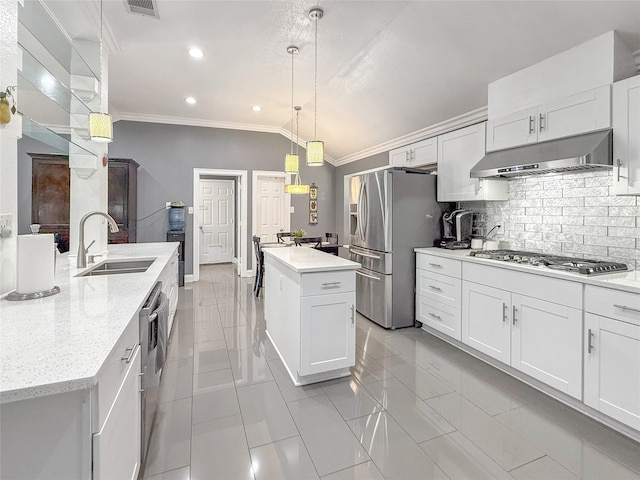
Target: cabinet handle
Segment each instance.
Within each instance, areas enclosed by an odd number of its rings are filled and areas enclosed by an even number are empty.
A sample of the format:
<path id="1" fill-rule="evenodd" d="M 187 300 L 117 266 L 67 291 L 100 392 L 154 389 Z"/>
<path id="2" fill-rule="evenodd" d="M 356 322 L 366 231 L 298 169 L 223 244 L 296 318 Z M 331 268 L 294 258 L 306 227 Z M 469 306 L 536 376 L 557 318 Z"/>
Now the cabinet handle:
<path id="1" fill-rule="evenodd" d="M 351 321 L 352 325 L 354 325 L 355 319 L 355 306 L 356 305 L 352 304 L 351 309 Z"/>
<path id="2" fill-rule="evenodd" d="M 360 255 L 364 257 L 371 258 L 379 260 L 381 257 L 377 255 L 368 254 L 368 253 L 352 248 L 350 248 L 350 251 L 357 255 Z"/>
<path id="3" fill-rule="evenodd" d="M 517 309 L 515 305 L 512 308 L 512 324 L 515 325 L 517 321 L 516 315 Z"/>
<path id="4" fill-rule="evenodd" d="M 145 389 L 143 385 L 144 385 L 144 373 L 142 372 L 143 373 L 139 373 L 140 381 L 140 387 L 139 391 L 140 393 L 144 393 Z"/>
<path id="5" fill-rule="evenodd" d="M 135 350 L 137 346 L 137 344 L 134 344 L 133 347 L 129 348 L 126 348 L 126 350 L 127 356 L 123 357 L 121 357 L 121 360 L 124 360 L 126 364 L 130 363 L 134 355 Z"/>
<path id="6" fill-rule="evenodd" d="M 619 182 L 621 177 L 620 173 L 621 169 L 621 160 L 618 158 L 616 162 L 617 166 L 617 181 Z"/>
<path id="7" fill-rule="evenodd" d="M 339 281 L 336 281 L 332 282 L 324 282 L 322 283 L 322 287 L 337 287 L 341 285 L 341 282 Z"/>
<path id="8" fill-rule="evenodd" d="M 410 152 L 407 150 L 405 153 L 405 159 L 406 163 L 409 163 L 409 158 Z"/>
<path id="9" fill-rule="evenodd" d="M 640 309 L 638 309 L 622 305 L 614 304 L 614 308 L 618 308 L 623 310 L 630 311 L 636 313 L 640 313 Z"/>
<path id="10" fill-rule="evenodd" d="M 508 308 L 506 303 L 503 303 L 503 323 L 507 321 L 507 317 L 508 313 L 507 314 Z"/>
<path id="11" fill-rule="evenodd" d="M 439 291 L 441 291 L 443 290 L 439 287 L 433 285 L 429 285 L 429 288 Z"/>
<path id="12" fill-rule="evenodd" d="M 433 267 L 442 268 L 442 265 L 440 264 L 433 263 L 429 263 L 429 265 Z"/>
<path id="13" fill-rule="evenodd" d="M 530 117 L 529 115 L 529 134 L 532 135 L 535 131 L 535 117 L 531 115 Z"/>
<path id="14" fill-rule="evenodd" d="M 428 314 L 428 315 L 438 320 L 441 320 L 441 317 L 435 314 L 431 313 Z"/>
<path id="15" fill-rule="evenodd" d="M 545 128 L 544 122 L 545 118 L 544 114 L 540 113 L 539 116 L 539 132 L 542 132 Z"/>
<path id="16" fill-rule="evenodd" d="M 592 343 L 592 339 L 594 335 L 592 330 L 590 329 L 588 329 L 588 353 L 591 353 L 594 347 L 593 347 Z"/>

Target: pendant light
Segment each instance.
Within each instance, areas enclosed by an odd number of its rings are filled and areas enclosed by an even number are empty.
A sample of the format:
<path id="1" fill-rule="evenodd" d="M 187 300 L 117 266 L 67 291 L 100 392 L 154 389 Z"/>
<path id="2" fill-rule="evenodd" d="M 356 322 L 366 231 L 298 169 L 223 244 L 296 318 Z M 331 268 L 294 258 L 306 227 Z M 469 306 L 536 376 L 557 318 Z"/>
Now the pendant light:
<path id="1" fill-rule="evenodd" d="M 297 174 L 299 171 L 299 156 L 293 150 L 293 131 L 291 131 L 291 144 L 290 153 L 285 156 L 285 173 L 290 174 Z M 294 55 L 298 53 L 299 49 L 295 46 L 288 46 L 287 51 L 291 56 L 291 128 L 293 129 L 294 99 Z"/>
<path id="2" fill-rule="evenodd" d="M 285 193 L 294 194 L 309 194 L 309 185 L 301 184 L 301 178 L 298 172 L 295 175 L 294 184 L 285 185 L 284 189 Z M 298 138 L 299 116 L 299 111 L 303 108 L 299 106 L 295 106 L 294 109 L 296 112 L 296 158 L 298 151 Z"/>
<path id="3" fill-rule="evenodd" d="M 97 143 L 109 143 L 113 141 L 113 128 L 111 115 L 100 112 L 89 112 L 89 132 L 90 140 Z M 100 5 L 100 64 L 102 70 L 103 54 L 103 4 L 101 0 Z"/>
<path id="4" fill-rule="evenodd" d="M 306 160 L 307 166 L 322 166 L 324 162 L 324 145 L 323 141 L 317 140 L 317 55 L 318 33 L 318 20 L 323 17 L 323 10 L 319 7 L 313 7 L 309 13 L 309 17 L 315 21 L 315 56 L 314 63 L 315 67 L 314 74 L 314 140 L 306 142 Z"/>

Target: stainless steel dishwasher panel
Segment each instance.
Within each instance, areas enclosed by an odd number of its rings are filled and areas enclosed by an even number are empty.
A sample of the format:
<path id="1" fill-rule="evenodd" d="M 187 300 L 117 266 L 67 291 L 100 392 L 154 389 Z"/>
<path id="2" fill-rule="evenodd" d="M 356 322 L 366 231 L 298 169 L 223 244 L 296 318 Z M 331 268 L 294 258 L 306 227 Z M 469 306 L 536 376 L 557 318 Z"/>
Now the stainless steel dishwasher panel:
<path id="1" fill-rule="evenodd" d="M 157 282 L 140 312 L 139 321 L 139 327 L 141 358 L 141 465 L 144 465 L 152 426 L 158 403 L 159 395 L 159 388 L 161 371 L 156 372 L 155 366 L 156 362 L 158 327 L 158 315 L 157 310 L 161 302 L 161 282 Z"/>

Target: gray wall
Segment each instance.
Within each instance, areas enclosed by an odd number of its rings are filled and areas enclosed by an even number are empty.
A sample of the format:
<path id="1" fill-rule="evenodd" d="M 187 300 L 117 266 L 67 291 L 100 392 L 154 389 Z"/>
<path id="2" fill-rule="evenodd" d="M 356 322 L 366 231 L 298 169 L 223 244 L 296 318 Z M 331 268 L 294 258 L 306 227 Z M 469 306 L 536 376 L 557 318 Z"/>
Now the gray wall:
<path id="1" fill-rule="evenodd" d="M 336 203 L 335 214 L 335 220 L 336 230 L 340 235 L 340 243 L 344 245 L 349 244 L 348 232 L 343 232 L 343 227 L 344 215 L 346 207 L 343 202 L 344 194 L 344 176 L 388 165 L 389 161 L 389 152 L 383 152 L 336 168 L 335 173 L 335 182 L 334 186 Z"/>
<path id="2" fill-rule="evenodd" d="M 109 147 L 110 157 L 132 158 L 141 165 L 138 171 L 138 218 L 149 217 L 138 222 L 138 242 L 151 242 L 164 241 L 168 225 L 168 216 L 164 208 L 166 201 L 181 201 L 190 206 L 193 202 L 193 168 L 248 170 L 248 212 L 249 232 L 247 249 L 249 266 L 253 265 L 251 238 L 251 210 L 252 170 L 283 171 L 285 154 L 290 150 L 290 141 L 279 134 L 199 127 L 125 121 L 119 121 L 114 124 L 114 140 Z M 336 196 L 334 189 L 335 167 L 327 163 L 321 167 L 307 167 L 304 163 L 305 150 L 300 148 L 300 172 L 303 183 L 315 182 L 318 187 L 318 225 L 312 226 L 308 224 L 308 195 L 291 195 L 292 205 L 296 211 L 291 216 L 291 229 L 302 228 L 311 236 L 322 236 L 325 232 L 336 231 Z M 192 273 L 192 249 L 193 215 L 187 215 L 185 273 Z"/>

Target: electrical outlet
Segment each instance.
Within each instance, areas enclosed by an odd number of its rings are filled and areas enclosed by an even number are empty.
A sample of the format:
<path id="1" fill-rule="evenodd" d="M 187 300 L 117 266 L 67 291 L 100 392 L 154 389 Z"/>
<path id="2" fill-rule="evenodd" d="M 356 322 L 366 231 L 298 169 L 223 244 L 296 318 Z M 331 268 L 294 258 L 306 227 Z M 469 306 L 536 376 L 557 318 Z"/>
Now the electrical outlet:
<path id="1" fill-rule="evenodd" d="M 168 201 L 167 200 L 165 207 L 167 209 L 169 209 L 172 202 Z"/>

